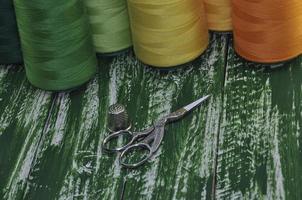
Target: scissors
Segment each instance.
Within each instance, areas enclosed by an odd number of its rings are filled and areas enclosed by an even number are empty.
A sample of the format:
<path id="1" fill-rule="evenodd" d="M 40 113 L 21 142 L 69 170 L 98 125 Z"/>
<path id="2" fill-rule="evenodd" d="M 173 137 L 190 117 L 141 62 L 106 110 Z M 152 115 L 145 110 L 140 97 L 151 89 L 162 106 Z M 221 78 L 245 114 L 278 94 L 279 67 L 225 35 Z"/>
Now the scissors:
<path id="1" fill-rule="evenodd" d="M 132 132 L 128 130 L 120 130 L 112 133 L 103 140 L 102 146 L 104 150 L 111 152 L 120 152 L 119 159 L 120 164 L 124 167 L 129 168 L 136 168 L 142 165 L 152 157 L 159 148 L 164 136 L 164 131 L 165 125 L 169 123 L 174 122 L 182 118 L 188 113 L 199 106 L 211 96 L 207 95 L 183 107 L 178 110 L 167 115 L 160 119 L 150 127 L 142 131 L 136 132 Z M 146 151 L 146 155 L 137 162 L 131 163 L 125 161 L 125 157 L 133 152 L 137 152 L 139 148 Z M 131 137 L 130 142 L 123 146 L 112 148 L 108 147 L 110 142 L 126 135 Z"/>

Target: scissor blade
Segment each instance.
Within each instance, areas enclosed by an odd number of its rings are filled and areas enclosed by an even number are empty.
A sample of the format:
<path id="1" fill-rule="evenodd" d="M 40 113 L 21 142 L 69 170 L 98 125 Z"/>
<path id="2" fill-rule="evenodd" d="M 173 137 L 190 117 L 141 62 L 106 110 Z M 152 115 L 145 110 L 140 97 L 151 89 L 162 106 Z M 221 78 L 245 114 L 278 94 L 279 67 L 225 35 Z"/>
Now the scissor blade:
<path id="1" fill-rule="evenodd" d="M 188 105 L 183 107 L 187 112 L 188 110 L 188 112 L 197 107 L 200 105 L 210 97 L 210 95 L 206 95 L 208 96 L 205 96 L 193 102 Z"/>

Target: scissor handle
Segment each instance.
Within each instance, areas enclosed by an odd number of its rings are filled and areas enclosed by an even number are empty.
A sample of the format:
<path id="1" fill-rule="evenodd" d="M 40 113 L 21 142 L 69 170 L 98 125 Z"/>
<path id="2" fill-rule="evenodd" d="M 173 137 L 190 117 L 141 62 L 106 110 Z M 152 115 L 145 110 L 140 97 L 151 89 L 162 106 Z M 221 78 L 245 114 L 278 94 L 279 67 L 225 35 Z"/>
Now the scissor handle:
<path id="1" fill-rule="evenodd" d="M 131 131 L 125 130 L 121 130 L 116 132 L 111 133 L 103 140 L 102 147 L 105 150 L 109 152 L 120 152 L 124 150 L 133 143 L 134 139 L 135 139 L 133 133 Z M 108 147 L 108 144 L 114 140 L 118 139 L 120 137 L 124 135 L 129 135 L 131 138 L 130 142 L 129 142 L 125 145 L 113 148 Z"/>
<path id="2" fill-rule="evenodd" d="M 127 168 L 136 168 L 142 165 L 149 160 L 153 153 L 152 149 L 149 144 L 145 143 L 137 143 L 132 145 L 131 145 L 124 149 L 120 155 L 119 160 L 120 164 L 123 166 Z M 140 149 L 143 149 L 148 151 L 148 155 L 139 161 L 135 163 L 127 163 L 124 158 L 126 155 L 131 153 L 131 151 L 137 151 Z M 137 150 L 134 149 L 139 149 Z"/>

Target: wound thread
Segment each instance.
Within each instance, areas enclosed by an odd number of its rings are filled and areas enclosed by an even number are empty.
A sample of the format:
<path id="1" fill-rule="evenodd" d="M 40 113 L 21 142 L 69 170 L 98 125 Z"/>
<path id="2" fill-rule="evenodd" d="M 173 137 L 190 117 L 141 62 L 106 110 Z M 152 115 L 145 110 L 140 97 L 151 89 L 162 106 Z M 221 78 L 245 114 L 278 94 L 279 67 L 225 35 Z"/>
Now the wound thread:
<path id="1" fill-rule="evenodd" d="M 128 0 L 128 5 L 134 49 L 135 53 L 139 60 L 146 64 L 158 67 L 170 67 L 183 64 L 193 60 L 203 53 L 208 45 L 208 32 L 204 9 L 203 5 L 200 2 L 200 0 Z"/>
<path id="2" fill-rule="evenodd" d="M 205 8 L 207 16 L 208 24 L 209 29 L 215 31 L 231 31 L 232 29 L 231 9 L 231 0 L 204 0 Z"/>
<path id="3" fill-rule="evenodd" d="M 90 33 L 90 27 L 88 23 L 88 18 L 81 0 L 71 0 L 67 1 L 53 0 L 14 0 L 17 19 L 21 40 L 21 44 L 23 52 L 27 79 L 35 86 L 47 90 L 64 90 L 76 87 L 88 81 L 96 72 L 96 58 Z"/>
<path id="4" fill-rule="evenodd" d="M 263 63 L 272 63 L 285 61 L 295 57 L 302 53 L 302 0 L 281 0 L 277 2 L 273 0 L 232 0 L 232 14 L 234 29 L 234 43 L 236 52 L 242 57 L 251 61 Z"/>
<path id="5" fill-rule="evenodd" d="M 94 44 L 95 49 L 99 53 L 110 53 L 120 51 L 129 48 L 132 44 L 130 30 L 129 20 L 126 0 L 86 0 L 84 1 L 88 11 L 90 24 L 91 24 Z"/>
<path id="6" fill-rule="evenodd" d="M 19 38 L 17 27 L 15 14 L 13 4 L 14 3 L 10 0 L 1 0 L 0 3 L 0 64 L 14 64 L 21 63 L 22 61 L 22 56 Z"/>

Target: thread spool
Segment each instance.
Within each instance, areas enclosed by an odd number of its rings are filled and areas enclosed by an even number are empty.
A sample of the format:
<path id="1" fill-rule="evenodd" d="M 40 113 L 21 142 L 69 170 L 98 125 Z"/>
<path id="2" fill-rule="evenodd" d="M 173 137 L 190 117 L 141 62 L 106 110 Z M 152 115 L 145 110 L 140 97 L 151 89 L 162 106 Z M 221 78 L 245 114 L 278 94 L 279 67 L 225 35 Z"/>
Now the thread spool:
<path id="1" fill-rule="evenodd" d="M 232 14 L 234 30 L 234 43 L 236 52 L 242 57 L 251 61 L 263 63 L 272 63 L 285 61 L 295 57 L 302 53 L 302 0 L 281 0 L 277 2 L 273 0 L 263 0 L 259 1 L 251 0 L 232 0 Z"/>
<path id="2" fill-rule="evenodd" d="M 128 0 L 128 5 L 134 50 L 137 57 L 146 64 L 153 66 L 164 68 L 171 67 L 183 64 L 193 60 L 199 56 L 205 50 L 208 45 L 208 30 L 203 6 L 199 0 Z"/>
<path id="3" fill-rule="evenodd" d="M 48 90 L 67 90 L 78 86 L 86 82 L 95 74 L 96 68 L 96 58 L 90 33 L 90 27 L 88 23 L 88 18 L 81 0 L 71 0 L 67 1 L 55 0 L 14 0 L 15 6 L 17 21 L 21 39 L 21 44 L 23 52 L 27 78 L 34 86 Z"/>
<path id="4" fill-rule="evenodd" d="M 232 29 L 231 9 L 231 0 L 204 0 L 205 8 L 207 16 L 208 24 L 209 29 L 215 31 L 231 31 Z"/>
<path id="5" fill-rule="evenodd" d="M 86 0 L 84 1 L 88 11 L 90 24 L 91 24 L 94 44 L 96 51 L 101 54 L 110 56 L 118 54 L 129 48 L 132 44 L 130 30 L 129 20 L 126 0 Z"/>
<path id="6" fill-rule="evenodd" d="M 10 0 L 1 0 L 0 3 L 0 64 L 12 64 L 21 63 L 22 61 L 21 49 L 19 40 L 19 36 L 18 34 L 15 14 L 13 4 L 14 3 Z"/>

